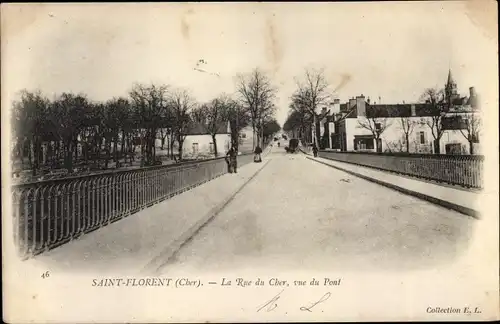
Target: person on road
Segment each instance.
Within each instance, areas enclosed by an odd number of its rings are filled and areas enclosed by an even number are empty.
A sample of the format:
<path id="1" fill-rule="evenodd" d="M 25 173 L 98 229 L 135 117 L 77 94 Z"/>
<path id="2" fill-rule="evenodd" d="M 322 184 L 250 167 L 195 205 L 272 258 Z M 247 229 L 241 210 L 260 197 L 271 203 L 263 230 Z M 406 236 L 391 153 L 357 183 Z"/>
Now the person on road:
<path id="1" fill-rule="evenodd" d="M 278 147 L 280 147 L 280 142 L 278 142 Z"/>
<path id="2" fill-rule="evenodd" d="M 260 147 L 260 146 L 257 145 L 254 151 L 255 155 L 254 158 L 254 162 L 258 163 L 262 162 L 261 156 L 262 150 Z"/>
<path id="3" fill-rule="evenodd" d="M 315 143 L 314 142 L 312 150 L 313 152 L 314 157 L 317 157 L 318 151 L 318 149 Z"/>
<path id="4" fill-rule="evenodd" d="M 226 156 L 226 161 L 228 164 L 228 172 L 231 173 L 237 173 L 237 152 L 235 148 L 233 147 L 231 147 L 227 153 Z"/>

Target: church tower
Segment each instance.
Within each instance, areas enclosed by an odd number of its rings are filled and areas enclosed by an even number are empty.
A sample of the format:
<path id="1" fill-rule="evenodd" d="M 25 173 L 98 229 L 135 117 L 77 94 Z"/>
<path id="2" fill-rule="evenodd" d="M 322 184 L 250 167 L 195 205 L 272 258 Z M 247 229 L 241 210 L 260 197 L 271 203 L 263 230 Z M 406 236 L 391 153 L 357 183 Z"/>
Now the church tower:
<path id="1" fill-rule="evenodd" d="M 447 82 L 445 85 L 445 92 L 446 100 L 450 102 L 453 102 L 454 99 L 458 98 L 458 96 L 457 85 L 452 76 L 451 69 L 449 71 Z"/>

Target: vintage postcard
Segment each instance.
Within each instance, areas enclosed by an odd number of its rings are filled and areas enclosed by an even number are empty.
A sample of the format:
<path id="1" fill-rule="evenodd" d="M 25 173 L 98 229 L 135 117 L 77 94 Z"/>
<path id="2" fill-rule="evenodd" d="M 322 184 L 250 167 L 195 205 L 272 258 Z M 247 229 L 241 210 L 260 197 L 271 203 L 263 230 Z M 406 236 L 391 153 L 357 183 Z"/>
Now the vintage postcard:
<path id="1" fill-rule="evenodd" d="M 498 26 L 496 1 L 283 3 L 127 3 L 1 4 L 2 183 L 3 293 L 4 321 L 11 323 L 89 323 L 391 321 L 488 321 L 500 319 L 499 298 L 498 117 Z"/>

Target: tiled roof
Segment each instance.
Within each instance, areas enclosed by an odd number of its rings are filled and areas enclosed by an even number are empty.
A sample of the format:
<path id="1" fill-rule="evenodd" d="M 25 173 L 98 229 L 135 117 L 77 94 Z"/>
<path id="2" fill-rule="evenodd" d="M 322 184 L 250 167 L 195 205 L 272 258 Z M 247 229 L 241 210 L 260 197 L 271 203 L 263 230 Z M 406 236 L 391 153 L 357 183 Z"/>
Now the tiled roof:
<path id="1" fill-rule="evenodd" d="M 368 118 L 372 118 L 376 117 L 380 118 L 389 117 L 411 117 L 411 108 L 412 104 L 379 104 L 371 105 L 365 102 L 366 115 Z M 415 108 L 415 116 L 418 117 L 429 116 L 429 110 L 430 106 L 426 104 L 414 104 Z M 357 105 L 355 105 L 353 110 L 345 118 L 357 118 Z"/>

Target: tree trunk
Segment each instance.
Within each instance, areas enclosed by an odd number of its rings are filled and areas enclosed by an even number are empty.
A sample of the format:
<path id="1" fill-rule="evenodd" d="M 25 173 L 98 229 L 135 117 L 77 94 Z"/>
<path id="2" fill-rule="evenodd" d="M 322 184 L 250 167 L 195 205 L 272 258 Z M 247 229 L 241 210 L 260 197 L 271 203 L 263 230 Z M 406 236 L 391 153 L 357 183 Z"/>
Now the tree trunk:
<path id="1" fill-rule="evenodd" d="M 73 145 L 74 153 L 74 158 L 75 162 L 78 162 L 78 139 L 77 134 L 74 139 Z"/>
<path id="2" fill-rule="evenodd" d="M 183 145 L 184 139 L 183 140 L 182 136 L 178 136 L 178 141 L 179 147 L 178 152 L 179 150 L 179 160 L 182 160 L 183 149 Z"/>
<path id="3" fill-rule="evenodd" d="M 167 157 L 171 158 L 170 151 L 170 147 L 171 147 L 170 143 L 170 139 L 168 135 L 166 136 L 167 150 Z"/>
<path id="4" fill-rule="evenodd" d="M 469 151 L 470 155 L 474 155 L 474 145 L 472 144 L 475 144 L 471 141 L 469 141 Z"/>
<path id="5" fill-rule="evenodd" d="M 256 146 L 256 144 L 255 146 L 256 140 L 256 130 L 255 126 L 252 126 L 253 135 L 252 136 L 253 144 L 252 142 L 253 146 L 252 145 L 253 149 L 254 151 Z"/>
<path id="6" fill-rule="evenodd" d="M 122 130 L 121 147 L 121 156 L 125 156 L 124 155 L 126 151 L 125 147 L 126 141 L 126 137 L 125 130 Z M 126 160 L 125 161 L 126 163 Z"/>
<path id="7" fill-rule="evenodd" d="M 38 137 L 35 137 L 33 143 L 34 148 L 33 157 L 34 163 L 33 168 L 36 170 L 38 170 L 40 166 L 40 147 L 41 149 L 40 141 Z"/>
<path id="8" fill-rule="evenodd" d="M 434 142 L 434 153 L 436 154 L 440 154 L 440 139 L 435 139 Z"/>
<path id="9" fill-rule="evenodd" d="M 108 137 L 107 139 L 106 137 L 105 144 L 105 153 L 106 151 L 105 160 L 105 169 L 108 169 L 108 166 L 110 158 L 110 148 L 111 144 Z"/>
<path id="10" fill-rule="evenodd" d="M 33 157 L 32 159 L 34 148 L 32 141 L 30 139 L 29 143 L 28 158 L 28 159 L 30 167 L 32 170 L 32 175 L 35 176 L 36 176 L 36 168 L 33 162 Z"/>
<path id="11" fill-rule="evenodd" d="M 118 150 L 117 146 L 119 138 L 118 137 L 118 131 L 117 133 L 116 131 L 115 136 L 113 143 L 114 163 L 115 161 L 117 168 L 119 163 Z"/>
<path id="12" fill-rule="evenodd" d="M 212 141 L 214 144 L 214 151 L 215 157 L 219 156 L 219 152 L 217 150 L 217 140 L 215 138 L 216 135 L 214 134 L 212 134 Z"/>
<path id="13" fill-rule="evenodd" d="M 174 148 L 175 138 L 173 132 L 172 132 L 170 136 L 170 158 L 173 159 L 174 157 Z"/>
<path id="14" fill-rule="evenodd" d="M 405 134 L 406 144 L 406 152 L 409 153 L 409 134 Z"/>
<path id="15" fill-rule="evenodd" d="M 65 167 L 68 171 L 68 173 L 72 173 L 73 169 L 73 159 L 72 144 L 72 140 L 68 140 L 66 144 L 65 145 L 65 158 L 66 156 L 65 163 Z"/>
<path id="16" fill-rule="evenodd" d="M 312 127 L 313 135 L 313 142 L 318 148 L 318 141 L 316 129 L 316 115 L 317 114 L 313 113 L 313 123 Z"/>
<path id="17" fill-rule="evenodd" d="M 375 139 L 376 151 L 377 153 L 381 153 L 382 151 L 382 147 L 380 138 L 376 137 Z"/>

